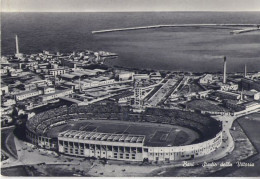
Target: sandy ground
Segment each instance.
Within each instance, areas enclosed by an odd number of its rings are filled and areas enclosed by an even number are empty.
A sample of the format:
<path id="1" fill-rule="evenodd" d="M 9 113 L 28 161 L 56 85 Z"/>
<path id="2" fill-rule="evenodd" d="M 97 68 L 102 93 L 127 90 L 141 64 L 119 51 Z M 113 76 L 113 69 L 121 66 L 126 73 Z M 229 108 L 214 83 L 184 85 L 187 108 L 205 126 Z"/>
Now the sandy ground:
<path id="1" fill-rule="evenodd" d="M 69 163 L 72 164 L 79 163 L 79 159 L 78 161 L 70 161 L 70 159 L 65 156 L 57 157 L 57 154 L 54 152 L 43 149 L 33 149 L 33 145 L 26 142 L 20 140 L 16 138 L 14 138 L 15 143 L 17 151 L 18 157 L 18 159 L 17 160 L 11 159 L 13 160 L 6 163 L 1 166 L 3 168 L 14 166 L 23 165 L 32 165 L 41 163 L 52 164 L 65 164 Z"/>
<path id="2" fill-rule="evenodd" d="M 88 174 L 92 176 L 101 176 L 103 175 L 107 177 L 143 177 L 150 173 L 155 169 L 158 169 L 158 166 L 147 166 L 129 165 L 97 165 L 90 169 L 88 173 Z"/>

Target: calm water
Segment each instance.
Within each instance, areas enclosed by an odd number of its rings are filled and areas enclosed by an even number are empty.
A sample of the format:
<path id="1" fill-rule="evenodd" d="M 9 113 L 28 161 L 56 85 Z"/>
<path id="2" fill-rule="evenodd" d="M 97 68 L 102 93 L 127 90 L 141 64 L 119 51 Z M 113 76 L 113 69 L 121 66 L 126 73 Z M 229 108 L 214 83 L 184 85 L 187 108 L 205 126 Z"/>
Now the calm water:
<path id="1" fill-rule="evenodd" d="M 3 55 L 15 53 L 15 45 L 14 36 L 18 33 L 20 46 L 20 51 L 27 54 L 39 52 L 43 50 L 50 50 L 64 52 L 71 52 L 74 50 L 101 50 L 115 52 L 119 54 L 119 58 L 111 61 L 111 63 L 122 66 L 172 70 L 197 71 L 221 71 L 222 67 L 222 61 L 218 57 L 226 54 L 228 61 L 228 71 L 242 71 L 246 62 L 249 71 L 260 71 L 260 31 L 236 35 L 230 35 L 230 31 L 234 29 L 192 28 L 166 28 L 147 30 L 130 31 L 99 34 L 92 34 L 91 31 L 112 28 L 128 27 L 161 24 L 202 23 L 246 23 L 260 24 L 260 12 L 255 12 L 251 13 L 247 12 L 186 12 L 137 12 L 133 13 L 2 13 L 2 51 Z"/>

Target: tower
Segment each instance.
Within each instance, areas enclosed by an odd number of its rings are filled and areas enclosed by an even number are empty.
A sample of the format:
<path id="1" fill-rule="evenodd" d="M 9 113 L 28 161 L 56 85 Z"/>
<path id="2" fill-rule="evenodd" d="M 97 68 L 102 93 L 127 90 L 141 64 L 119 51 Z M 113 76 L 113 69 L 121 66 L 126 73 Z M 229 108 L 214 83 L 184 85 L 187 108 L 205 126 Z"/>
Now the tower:
<path id="1" fill-rule="evenodd" d="M 247 73 L 247 65 L 245 63 L 244 72 L 244 76 L 246 79 Z"/>
<path id="2" fill-rule="evenodd" d="M 135 96 L 134 100 L 134 104 L 137 106 L 141 106 L 142 101 L 141 103 L 143 90 L 141 87 L 135 87 L 134 90 L 134 98 Z"/>
<path id="3" fill-rule="evenodd" d="M 19 46 L 18 37 L 16 34 L 15 38 L 16 42 L 16 50 L 15 57 L 17 57 L 19 59 L 23 58 L 23 54 L 19 52 Z"/>
<path id="4" fill-rule="evenodd" d="M 223 82 L 225 85 L 226 81 L 226 56 L 224 56 L 224 60 L 223 73 Z"/>
<path id="5" fill-rule="evenodd" d="M 19 47 L 18 40 L 18 36 L 17 35 L 15 36 L 16 40 L 16 54 L 19 54 Z"/>
<path id="6" fill-rule="evenodd" d="M 81 80 L 80 82 L 81 78 L 80 80 L 81 77 L 79 77 L 79 81 L 78 85 L 79 87 L 78 86 L 80 93 L 81 91 Z"/>

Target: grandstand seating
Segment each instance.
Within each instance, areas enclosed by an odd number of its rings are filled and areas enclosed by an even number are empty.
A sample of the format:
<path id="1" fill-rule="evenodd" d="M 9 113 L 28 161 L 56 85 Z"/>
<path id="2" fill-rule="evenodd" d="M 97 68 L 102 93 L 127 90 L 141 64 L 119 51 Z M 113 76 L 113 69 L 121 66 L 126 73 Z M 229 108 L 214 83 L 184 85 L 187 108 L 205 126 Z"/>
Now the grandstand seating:
<path id="1" fill-rule="evenodd" d="M 145 112 L 141 114 L 137 114 L 129 111 L 131 111 L 130 107 L 119 106 L 119 105 L 108 103 L 107 105 L 101 104 L 95 104 L 84 106 L 70 105 L 72 106 L 64 106 L 46 111 L 38 114 L 29 119 L 26 124 L 27 129 L 34 133 L 43 135 L 45 133 L 50 129 L 55 126 L 51 124 L 56 124 L 61 125 L 67 123 L 71 120 L 76 119 L 87 119 L 96 120 L 100 119 L 105 120 L 125 120 L 134 122 L 138 121 L 162 123 L 172 125 L 186 126 L 187 127 L 198 130 L 204 136 L 208 136 L 205 138 L 210 138 L 220 131 L 221 127 L 220 123 L 213 118 L 196 113 L 187 111 L 168 109 L 151 108 L 147 108 Z M 58 123 L 62 121 L 65 123 Z"/>

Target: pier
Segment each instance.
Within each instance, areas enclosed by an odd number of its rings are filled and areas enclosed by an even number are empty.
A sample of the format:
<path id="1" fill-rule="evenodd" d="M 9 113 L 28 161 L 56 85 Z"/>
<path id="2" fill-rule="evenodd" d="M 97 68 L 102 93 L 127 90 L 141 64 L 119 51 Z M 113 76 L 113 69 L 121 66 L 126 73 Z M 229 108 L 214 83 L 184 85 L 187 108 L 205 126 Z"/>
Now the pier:
<path id="1" fill-rule="evenodd" d="M 120 31 L 140 30 L 145 29 L 161 28 L 166 27 L 219 27 L 217 26 L 226 27 L 224 26 L 233 27 L 249 27 L 254 28 L 252 27 L 258 28 L 259 26 L 259 24 L 167 24 L 165 25 L 159 25 L 143 26 L 133 27 L 125 28 L 107 29 L 104 30 L 92 31 L 92 34 L 103 33 L 113 32 Z"/>
<path id="2" fill-rule="evenodd" d="M 260 30 L 260 28 L 245 28 L 247 29 L 236 30 L 229 32 L 232 34 L 239 34 L 249 32 L 256 31 Z"/>

